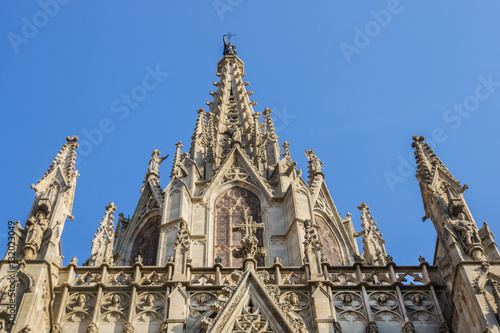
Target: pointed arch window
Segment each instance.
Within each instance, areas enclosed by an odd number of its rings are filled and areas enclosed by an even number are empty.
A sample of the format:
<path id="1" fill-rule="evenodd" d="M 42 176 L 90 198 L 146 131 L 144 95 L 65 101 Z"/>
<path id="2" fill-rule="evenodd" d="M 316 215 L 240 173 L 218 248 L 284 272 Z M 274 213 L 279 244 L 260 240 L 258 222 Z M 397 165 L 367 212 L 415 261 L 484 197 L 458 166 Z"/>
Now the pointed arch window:
<path id="1" fill-rule="evenodd" d="M 233 224 L 244 223 L 245 217 L 252 216 L 254 221 L 261 223 L 261 207 L 259 199 L 251 192 L 241 188 L 235 187 L 221 194 L 217 199 L 215 204 L 216 208 L 215 227 L 214 258 L 221 257 L 223 266 L 230 267 L 237 267 L 241 265 L 243 259 L 237 259 L 232 256 L 232 250 L 240 247 L 241 233 L 237 231 L 233 232 Z M 259 241 L 258 246 L 263 246 L 263 235 L 262 231 L 257 231 L 256 236 Z M 257 259 L 259 266 L 262 266 L 264 262 L 262 258 Z"/>
<path id="2" fill-rule="evenodd" d="M 146 266 L 155 266 L 156 264 L 157 255 L 159 238 L 159 228 L 161 220 L 161 216 L 155 216 L 150 218 L 141 229 L 135 240 L 133 245 L 131 258 L 132 262 L 139 254 L 143 259 L 142 264 Z"/>
<path id="3" fill-rule="evenodd" d="M 315 221 L 319 228 L 318 233 L 322 247 L 323 252 L 327 258 L 329 264 L 335 266 L 342 265 L 342 254 L 341 249 L 339 243 L 337 239 L 327 224 L 326 220 L 319 216 L 315 216 Z"/>

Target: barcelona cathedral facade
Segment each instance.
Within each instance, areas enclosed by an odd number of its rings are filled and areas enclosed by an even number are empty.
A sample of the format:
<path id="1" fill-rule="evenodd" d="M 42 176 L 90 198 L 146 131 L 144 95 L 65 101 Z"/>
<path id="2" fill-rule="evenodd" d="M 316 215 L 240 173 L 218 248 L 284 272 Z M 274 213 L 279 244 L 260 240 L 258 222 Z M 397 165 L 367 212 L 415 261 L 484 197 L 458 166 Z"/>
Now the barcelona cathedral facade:
<path id="1" fill-rule="evenodd" d="M 477 226 L 462 194 L 466 189 L 452 175 L 422 137 L 413 137 L 417 169 L 416 173 L 422 196 L 426 219 L 431 219 L 437 233 L 435 257 L 431 264 L 421 257 L 419 266 L 397 266 L 386 252 L 383 239 L 366 203 L 360 203 L 361 229 L 356 232 L 350 215 L 340 216 L 325 184 L 322 163 L 313 150 L 306 151 L 309 171 L 305 180 L 290 153 L 288 141 L 279 145 L 269 108 L 257 113 L 246 88 L 244 64 L 236 54 L 236 46 L 224 40 L 224 55 L 217 65 L 218 82 L 214 82 L 213 101 L 207 102 L 208 110 L 199 109 L 190 147 L 177 143 L 169 181 L 160 183 L 160 165 L 164 159 L 156 149 L 152 153 L 137 206 L 131 218 L 116 213 L 117 206 L 110 202 L 96 232 L 89 259 L 80 263 L 75 257 L 66 267 L 62 265 L 61 240 L 64 223 L 71 214 L 78 171 L 74 169 L 78 137 L 69 137 L 42 178 L 34 185 L 35 199 L 26 223 L 13 223 L 10 234 L 11 243 L 0 265 L 0 332 L 60 333 L 271 332 L 341 332 L 468 333 L 499 332 L 500 290 L 500 254 L 488 225 Z M 359 237 L 363 245 L 361 252 L 355 239 Z"/>

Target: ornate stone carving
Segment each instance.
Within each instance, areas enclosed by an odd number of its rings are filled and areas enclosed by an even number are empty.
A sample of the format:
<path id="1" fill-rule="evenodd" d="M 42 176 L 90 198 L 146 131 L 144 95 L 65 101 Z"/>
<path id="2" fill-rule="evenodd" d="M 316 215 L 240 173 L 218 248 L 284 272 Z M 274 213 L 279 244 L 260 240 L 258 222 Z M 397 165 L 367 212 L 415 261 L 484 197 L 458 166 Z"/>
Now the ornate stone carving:
<path id="1" fill-rule="evenodd" d="M 181 142 L 180 141 L 175 144 L 176 146 L 176 151 L 175 155 L 171 174 L 171 178 L 177 177 L 180 178 L 185 177 L 189 174 L 183 163 L 186 158 L 186 156 L 182 154 L 181 150 L 183 146 Z"/>
<path id="2" fill-rule="evenodd" d="M 89 324 L 87 328 L 87 333 L 99 333 L 99 329 L 97 325 L 97 324 L 92 322 L 92 323 Z"/>
<path id="3" fill-rule="evenodd" d="M 214 294 L 203 292 L 195 293 L 190 296 L 190 301 L 189 306 L 190 312 L 189 316 L 192 318 L 197 318 L 201 315 L 207 311 L 212 310 L 213 305 L 216 305 L 215 308 L 217 308 L 217 298 Z"/>
<path id="4" fill-rule="evenodd" d="M 264 230 L 264 224 L 260 223 L 253 222 L 253 218 L 249 215 L 242 224 L 237 224 L 233 226 L 233 230 L 236 230 L 242 232 L 242 238 L 240 242 L 242 247 L 237 249 L 233 249 L 233 256 L 236 258 L 252 259 L 259 258 L 263 258 L 267 254 L 267 250 L 261 247 L 258 247 L 258 240 L 255 234 L 258 230 Z"/>
<path id="5" fill-rule="evenodd" d="M 98 266 L 105 262 L 109 264 L 112 262 L 113 248 L 113 243 L 115 235 L 114 230 L 114 224 L 113 222 L 114 218 L 113 214 L 117 207 L 111 201 L 108 206 L 106 206 L 105 216 L 103 218 L 102 222 L 100 222 L 100 226 L 97 230 L 95 237 L 92 241 L 92 247 L 90 259 L 87 262 L 88 265 L 93 266 Z"/>
<path id="6" fill-rule="evenodd" d="M 123 293 L 109 293 L 103 296 L 102 307 L 103 307 L 105 311 L 122 311 L 125 309 L 129 307 L 129 296 Z"/>
<path id="7" fill-rule="evenodd" d="M 412 322 L 406 322 L 403 327 L 402 329 L 403 333 L 416 333 L 415 327 L 414 326 Z"/>
<path id="8" fill-rule="evenodd" d="M 362 202 L 360 206 L 356 207 L 362 212 L 361 220 L 363 221 L 361 225 L 363 229 L 362 231 L 354 233 L 355 238 L 356 237 L 362 236 L 364 255 L 364 263 L 368 265 L 373 265 L 384 266 L 389 262 L 384 243 L 387 242 L 382 237 L 384 236 L 379 232 L 380 228 L 376 227 L 377 223 L 373 219 L 371 215 L 370 208 L 365 202 Z"/>
<path id="9" fill-rule="evenodd" d="M 191 241 L 189 235 L 188 227 L 186 221 L 182 220 L 179 224 L 179 227 L 178 232 L 176 238 L 177 238 L 174 244 L 174 251 L 184 252 L 189 251 L 189 250 L 191 246 Z"/>
<path id="10" fill-rule="evenodd" d="M 67 306 L 68 312 L 73 311 L 79 311 L 88 313 L 92 313 L 91 312 L 95 305 L 95 296 L 90 293 L 75 293 L 70 296 L 67 302 Z"/>
<path id="11" fill-rule="evenodd" d="M 290 143 L 286 141 L 285 140 L 282 146 L 283 148 L 283 152 L 281 157 L 285 160 L 285 165 L 287 166 L 291 165 L 293 161 L 292 160 L 289 147 L 290 145 Z"/>
<path id="12" fill-rule="evenodd" d="M 28 219 L 27 224 L 26 238 L 25 245 L 31 245 L 35 247 L 37 252 L 40 248 L 44 233 L 47 229 L 50 222 L 43 211 L 38 211 L 35 217 Z"/>
<path id="13" fill-rule="evenodd" d="M 154 149 L 150 160 L 147 173 L 147 177 L 150 175 L 154 175 L 159 176 L 159 166 L 169 155 L 160 158 L 160 156 L 161 152 L 156 149 Z"/>
<path id="14" fill-rule="evenodd" d="M 60 324 L 57 323 L 52 326 L 52 330 L 51 333 L 62 333 L 62 328 Z M 5 327 L 0 327 L 0 329 L 4 328 Z"/>
<path id="15" fill-rule="evenodd" d="M 366 328 L 366 333 L 379 333 L 378 327 L 376 323 L 375 322 L 372 322 L 368 323 L 368 324 Z"/>
<path id="16" fill-rule="evenodd" d="M 123 332 L 124 333 L 135 333 L 136 331 L 132 324 L 133 323 L 128 322 L 124 325 Z"/>
<path id="17" fill-rule="evenodd" d="M 313 188 L 317 184 L 314 184 L 316 179 L 316 176 L 320 175 L 324 175 L 323 174 L 321 170 L 323 167 L 324 169 L 323 164 L 315 154 L 313 148 L 308 151 L 304 150 L 307 157 L 308 163 L 308 181 L 309 185 Z"/>
<path id="18" fill-rule="evenodd" d="M 251 332 L 266 333 L 273 333 L 274 331 L 270 329 L 269 325 L 269 321 L 259 306 L 251 297 L 248 302 L 243 306 L 241 314 L 237 316 L 232 333 L 245 333 L 251 331 Z"/>
<path id="19" fill-rule="evenodd" d="M 152 293 L 143 293 L 138 295 L 137 302 L 137 307 L 142 311 L 157 311 L 163 307 L 164 305 L 164 296 L 158 293 L 154 293 L 150 292 Z"/>
<path id="20" fill-rule="evenodd" d="M 305 248 L 306 253 L 311 250 L 316 251 L 321 249 L 322 247 L 317 231 L 317 227 L 315 226 L 311 220 L 308 219 L 304 221 L 305 235 L 305 239 L 303 243 Z"/>

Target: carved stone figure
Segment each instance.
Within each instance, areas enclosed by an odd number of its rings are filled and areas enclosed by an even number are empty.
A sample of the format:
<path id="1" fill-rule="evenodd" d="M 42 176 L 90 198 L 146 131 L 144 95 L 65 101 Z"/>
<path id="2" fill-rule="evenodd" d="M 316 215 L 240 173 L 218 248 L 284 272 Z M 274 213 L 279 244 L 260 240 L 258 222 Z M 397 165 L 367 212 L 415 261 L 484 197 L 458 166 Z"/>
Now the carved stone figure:
<path id="1" fill-rule="evenodd" d="M 347 306 L 351 306 L 352 304 L 352 296 L 349 294 L 345 294 L 343 300 L 344 305 Z"/>
<path id="2" fill-rule="evenodd" d="M 294 307 L 299 305 L 299 298 L 296 293 L 291 293 L 289 296 L 289 300 L 290 304 Z"/>
<path id="3" fill-rule="evenodd" d="M 174 251 L 187 251 L 190 249 L 191 243 L 190 238 L 189 240 L 189 235 L 187 223 L 183 220 L 179 223 L 179 230 L 178 228 L 177 238 L 174 244 Z"/>
<path id="4" fill-rule="evenodd" d="M 111 298 L 111 302 L 113 307 L 119 307 L 121 303 L 121 299 L 120 295 L 116 294 L 113 294 Z"/>
<path id="5" fill-rule="evenodd" d="M 52 326 L 52 331 L 50 332 L 55 333 L 62 333 L 62 326 L 61 328 L 60 324 L 57 323 Z M 0 332 L 2 332 L 1 328 L 2 329 L 5 329 L 5 327 L 0 327 Z"/>
<path id="6" fill-rule="evenodd" d="M 318 237 L 317 230 L 313 223 L 310 219 L 308 219 L 304 221 L 305 234 L 304 246 L 307 247 L 311 244 L 315 249 L 319 249 L 321 248 L 321 244 Z"/>
<path id="7" fill-rule="evenodd" d="M 473 244 L 480 244 L 481 242 L 478 232 L 477 228 L 474 222 L 466 221 L 464 213 L 458 213 L 458 222 L 455 223 L 455 228 L 460 236 L 461 239 L 466 246 L 469 246 Z"/>
<path id="8" fill-rule="evenodd" d="M 155 305 L 155 296 L 152 294 L 147 294 L 145 299 L 146 301 L 147 306 L 152 307 Z"/>
<path id="9" fill-rule="evenodd" d="M 208 300 L 205 294 L 201 294 L 198 298 L 197 303 L 198 301 L 199 306 L 204 307 L 206 304 Z"/>
<path id="10" fill-rule="evenodd" d="M 38 211 L 36 218 L 32 218 L 28 221 L 29 225 L 27 231 L 26 244 L 34 245 L 38 251 L 39 250 L 43 237 L 43 235 L 49 224 L 49 220 L 46 217 L 44 212 Z"/>
<path id="11" fill-rule="evenodd" d="M 77 307 L 81 308 L 85 308 L 84 307 L 86 303 L 87 298 L 86 297 L 84 294 L 79 294 L 77 297 Z"/>
<path id="12" fill-rule="evenodd" d="M 422 306 L 423 302 L 422 295 L 417 293 L 418 294 L 413 295 L 412 298 L 412 302 L 417 306 Z"/>
<path id="13" fill-rule="evenodd" d="M 163 322 L 160 327 L 159 332 L 160 333 L 167 333 L 168 331 L 168 324 L 167 322 Z"/>
<path id="14" fill-rule="evenodd" d="M 131 323 L 129 322 L 128 322 L 124 325 L 123 329 L 123 333 L 135 333 L 135 329 Z"/>
<path id="15" fill-rule="evenodd" d="M 387 301 L 388 301 L 387 295 L 383 294 L 381 294 L 377 299 L 379 305 L 381 306 L 385 306 L 387 305 Z"/>
<path id="16" fill-rule="evenodd" d="M 242 137 L 242 131 L 240 127 L 240 126 L 235 125 L 232 134 L 232 139 L 234 143 L 238 142 L 241 143 Z"/>
<path id="17" fill-rule="evenodd" d="M 97 325 L 94 323 L 90 323 L 87 328 L 87 333 L 99 333 L 99 329 Z"/>
<path id="18" fill-rule="evenodd" d="M 148 173 L 159 175 L 159 164 L 161 164 L 169 155 L 166 156 L 161 158 L 160 157 L 161 152 L 156 149 L 154 149 L 152 154 L 151 157 L 148 168 Z"/>
<path id="19" fill-rule="evenodd" d="M 416 331 L 414 326 L 412 322 L 408 322 L 404 324 L 403 329 L 402 328 L 403 333 L 415 333 Z"/>
<path id="20" fill-rule="evenodd" d="M 371 322 L 367 325 L 366 329 L 366 333 L 379 333 L 378 327 L 375 322 Z"/>
<path id="21" fill-rule="evenodd" d="M 315 154 L 313 149 L 309 149 L 311 150 L 305 152 L 308 160 L 309 166 L 309 172 L 311 176 L 315 175 L 316 173 L 320 173 L 322 168 L 323 168 L 323 163 Z"/>

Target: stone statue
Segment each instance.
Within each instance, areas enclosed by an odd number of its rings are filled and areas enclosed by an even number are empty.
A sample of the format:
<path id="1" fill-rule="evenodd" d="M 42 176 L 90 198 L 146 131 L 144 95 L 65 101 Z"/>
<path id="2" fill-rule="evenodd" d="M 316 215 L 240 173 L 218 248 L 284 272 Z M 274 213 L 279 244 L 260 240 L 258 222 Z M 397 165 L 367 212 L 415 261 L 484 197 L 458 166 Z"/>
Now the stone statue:
<path id="1" fill-rule="evenodd" d="M 159 164 L 160 164 L 170 155 L 160 158 L 160 154 L 161 152 L 156 149 L 154 149 L 152 154 L 148 168 L 148 173 L 159 174 Z"/>
<path id="2" fill-rule="evenodd" d="M 313 149 L 308 150 L 310 151 L 306 151 L 306 155 L 308 159 L 310 169 L 310 173 L 313 174 L 321 172 L 323 162 L 316 156 Z"/>
<path id="3" fill-rule="evenodd" d="M 481 242 L 478 232 L 477 228 L 474 222 L 466 221 L 464 213 L 458 213 L 458 221 L 455 225 L 455 229 L 458 233 L 461 239 L 466 246 L 469 246 L 473 244 L 480 244 Z"/>
<path id="4" fill-rule="evenodd" d="M 242 131 L 240 127 L 240 126 L 235 125 L 232 134 L 232 138 L 233 142 L 240 142 L 241 144 L 242 136 Z"/>
<path id="5" fill-rule="evenodd" d="M 43 235 L 49 224 L 49 220 L 46 217 L 44 212 L 38 211 L 36 218 L 32 218 L 28 221 L 29 225 L 27 231 L 26 244 L 34 245 L 39 250 L 43 237 Z"/>
<path id="6" fill-rule="evenodd" d="M 224 49 L 223 53 L 224 55 L 228 54 L 232 54 L 236 55 L 236 48 L 230 41 L 230 38 L 236 35 L 232 35 L 231 33 L 226 34 L 223 35 Z M 228 36 L 228 40 L 229 42 L 226 42 L 226 36 Z"/>

